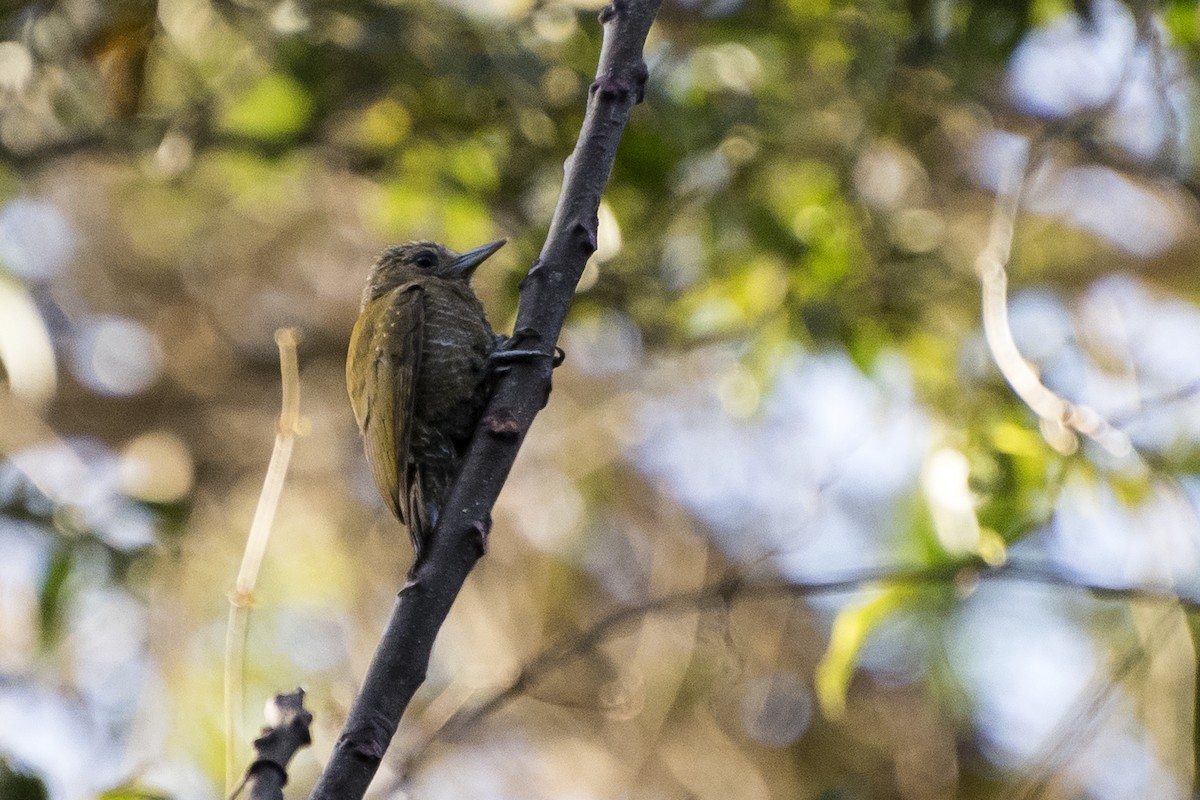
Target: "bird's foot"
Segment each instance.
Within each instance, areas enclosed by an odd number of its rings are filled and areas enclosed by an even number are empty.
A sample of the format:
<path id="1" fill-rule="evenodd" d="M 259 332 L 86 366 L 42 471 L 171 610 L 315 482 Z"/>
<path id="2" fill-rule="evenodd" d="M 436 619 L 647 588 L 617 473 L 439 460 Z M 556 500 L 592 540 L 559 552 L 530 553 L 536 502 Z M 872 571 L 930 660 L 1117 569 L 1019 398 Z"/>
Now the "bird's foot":
<path id="1" fill-rule="evenodd" d="M 562 364 L 565 359 L 565 353 L 560 347 L 555 346 L 553 352 L 549 353 L 534 349 L 521 347 L 529 339 L 539 340 L 540 336 L 533 328 L 523 328 L 515 331 L 511 337 L 497 335 L 497 347 L 488 357 L 488 367 L 496 372 L 503 372 L 510 368 L 512 364 L 522 362 L 531 362 L 543 359 L 549 359 L 552 368 L 556 368 Z"/>

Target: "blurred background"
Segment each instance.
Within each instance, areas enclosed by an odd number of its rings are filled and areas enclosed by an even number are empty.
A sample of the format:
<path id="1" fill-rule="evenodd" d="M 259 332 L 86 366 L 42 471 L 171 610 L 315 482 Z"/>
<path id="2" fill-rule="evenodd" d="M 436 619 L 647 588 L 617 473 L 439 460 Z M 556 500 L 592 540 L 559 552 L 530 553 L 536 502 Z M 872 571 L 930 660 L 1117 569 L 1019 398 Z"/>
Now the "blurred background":
<path id="1" fill-rule="evenodd" d="M 562 343 L 569 356 L 501 497 L 489 546 L 443 629 L 429 672 L 375 784 L 376 797 L 723 799 L 1192 798 L 1196 795 L 1196 619 L 1172 595 L 1200 600 L 1200 299 L 1196 106 L 1200 11 L 1192 0 L 666 0 L 646 48 L 651 81 L 625 135 L 601 214 L 599 248 L 584 274 Z M 460 250 L 503 236 L 511 240 L 475 281 L 498 331 L 512 325 L 518 283 L 543 241 L 599 51 L 598 3 L 515 0 L 49 0 L 1 5 L 0 67 L 0 798 L 213 800 L 223 793 L 221 657 L 232 584 L 275 434 L 281 388 L 274 330 L 299 328 L 302 426 L 251 619 L 244 724 L 256 729 L 267 696 L 303 684 L 316 717 L 313 746 L 295 760 L 288 796 L 303 796 L 330 750 L 411 558 L 407 539 L 373 489 L 344 391 L 343 358 L 368 265 L 386 244 L 427 237 Z M 1050 390 L 1106 419 L 1120 436 L 1103 443 L 1050 430 L 1006 385 L 984 340 L 976 258 L 986 245 L 997 194 L 1020 188 L 1006 318 L 1018 348 Z M 912 567 L 942 570 L 915 585 L 874 581 L 819 598 L 703 589 L 726 578 L 803 583 Z M 1043 581 L 951 579 L 955 563 L 1036 565 Z M 1163 596 L 1091 593 L 1084 585 L 1148 587 Z M 532 679 L 490 706 L 530 662 Z M 583 638 L 606 618 L 623 611 L 626 623 Z M 653 614 L 653 598 L 694 594 Z"/>

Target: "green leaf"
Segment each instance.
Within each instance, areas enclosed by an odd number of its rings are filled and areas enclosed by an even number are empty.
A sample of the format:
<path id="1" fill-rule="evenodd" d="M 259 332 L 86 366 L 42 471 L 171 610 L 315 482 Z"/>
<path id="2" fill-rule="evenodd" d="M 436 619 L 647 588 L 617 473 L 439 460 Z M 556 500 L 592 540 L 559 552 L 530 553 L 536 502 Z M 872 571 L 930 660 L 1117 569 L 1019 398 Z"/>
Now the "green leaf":
<path id="1" fill-rule="evenodd" d="M 132 785 L 126 785 L 109 790 L 98 796 L 98 800 L 172 800 L 172 796 L 161 791 Z"/>
<path id="2" fill-rule="evenodd" d="M 55 554 L 48 567 L 41 589 L 39 600 L 41 623 L 41 633 L 44 646 L 50 644 L 55 638 L 61 624 L 61 613 L 63 590 L 72 567 L 69 548 L 62 548 Z"/>
<path id="3" fill-rule="evenodd" d="M 1073 11 L 1072 5 L 1066 0 L 1033 0 L 1030 11 L 1031 22 L 1035 25 L 1043 25 Z"/>
<path id="4" fill-rule="evenodd" d="M 846 709 L 846 694 L 860 652 L 871 632 L 913 594 L 911 587 L 894 587 L 886 587 L 874 598 L 843 609 L 836 617 L 831 631 L 830 642 L 815 671 L 815 687 L 817 698 L 826 717 L 835 720 L 843 717 Z"/>
<path id="5" fill-rule="evenodd" d="M 260 80 L 225 109 L 218 126 L 225 132 L 250 138 L 273 141 L 289 138 L 302 131 L 309 121 L 312 114 L 313 102 L 307 91 L 291 77 L 272 72 Z"/>
<path id="6" fill-rule="evenodd" d="M 1195 3 L 1182 0 L 1177 0 L 1169 4 L 1160 12 L 1162 21 L 1170 32 L 1173 39 L 1180 43 L 1193 44 L 1197 43 L 1198 13 Z"/>

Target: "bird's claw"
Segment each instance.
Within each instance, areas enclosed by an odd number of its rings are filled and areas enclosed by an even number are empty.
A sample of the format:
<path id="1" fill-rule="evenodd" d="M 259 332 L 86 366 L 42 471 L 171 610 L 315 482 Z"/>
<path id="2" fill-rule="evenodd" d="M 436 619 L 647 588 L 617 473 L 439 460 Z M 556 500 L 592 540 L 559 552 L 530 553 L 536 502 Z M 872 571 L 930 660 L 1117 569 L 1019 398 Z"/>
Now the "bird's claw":
<path id="1" fill-rule="evenodd" d="M 511 337 L 497 336 L 497 347 L 488 357 L 488 366 L 495 371 L 506 371 L 513 363 L 534 361 L 549 358 L 552 368 L 556 368 L 562 364 L 565 359 L 565 352 L 557 344 L 551 353 L 546 353 L 540 350 L 519 348 L 519 345 L 528 339 L 540 339 L 540 334 L 532 328 L 522 328 L 515 331 Z"/>

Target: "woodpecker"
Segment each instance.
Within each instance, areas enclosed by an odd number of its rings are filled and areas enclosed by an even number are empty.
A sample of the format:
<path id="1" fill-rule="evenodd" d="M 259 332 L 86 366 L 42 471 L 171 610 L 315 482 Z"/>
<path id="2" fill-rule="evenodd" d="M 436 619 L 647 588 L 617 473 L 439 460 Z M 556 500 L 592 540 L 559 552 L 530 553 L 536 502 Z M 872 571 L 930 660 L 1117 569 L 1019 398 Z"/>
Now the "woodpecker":
<path id="1" fill-rule="evenodd" d="M 490 393 L 493 357 L 505 339 L 496 337 L 470 281 L 477 267 L 505 244 L 503 239 L 460 253 L 436 243 L 424 241 L 401 244 L 385 251 L 372 267 L 363 296 L 361 310 L 351 336 L 346 368 L 348 391 L 374 481 L 391 511 L 409 529 L 414 552 L 413 575 L 427 551 L 437 519 Z"/>

